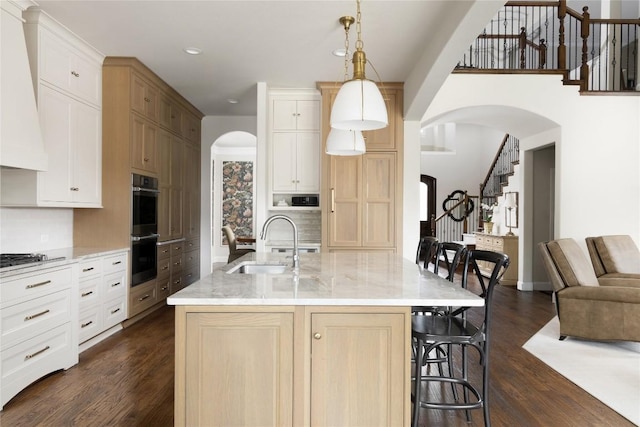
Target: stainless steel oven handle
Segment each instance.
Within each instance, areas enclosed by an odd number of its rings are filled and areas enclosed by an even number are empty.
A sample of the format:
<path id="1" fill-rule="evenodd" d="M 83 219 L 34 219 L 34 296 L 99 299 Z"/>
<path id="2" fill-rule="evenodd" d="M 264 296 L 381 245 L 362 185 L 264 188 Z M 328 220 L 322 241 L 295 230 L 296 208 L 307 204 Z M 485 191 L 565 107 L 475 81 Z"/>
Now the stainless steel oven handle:
<path id="1" fill-rule="evenodd" d="M 160 191 L 155 189 L 151 189 L 139 187 L 132 187 L 132 191 L 135 192 L 144 192 L 157 193 L 155 194 L 160 193 Z"/>
<path id="2" fill-rule="evenodd" d="M 153 239 L 157 239 L 159 236 L 159 234 L 149 234 L 151 235 L 143 236 L 132 236 L 131 239 L 133 242 L 137 242 L 143 240 Z"/>

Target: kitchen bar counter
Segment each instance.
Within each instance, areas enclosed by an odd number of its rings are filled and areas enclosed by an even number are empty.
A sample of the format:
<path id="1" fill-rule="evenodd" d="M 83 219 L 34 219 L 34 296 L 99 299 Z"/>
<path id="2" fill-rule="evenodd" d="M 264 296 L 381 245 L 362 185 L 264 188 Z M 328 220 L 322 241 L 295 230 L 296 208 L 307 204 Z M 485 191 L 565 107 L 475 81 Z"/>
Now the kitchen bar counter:
<path id="1" fill-rule="evenodd" d="M 410 426 L 411 342 L 411 306 L 483 306 L 483 299 L 430 272 L 424 272 L 412 262 L 391 253 L 300 253 L 300 269 L 296 273 L 291 267 L 291 256 L 271 253 L 251 253 L 225 266 L 168 298 L 168 304 L 176 305 L 175 426 L 239 425 L 250 426 L 340 426 L 345 425 Z M 287 265 L 281 274 L 240 274 L 235 271 L 247 266 L 280 265 Z"/>
<path id="2" fill-rule="evenodd" d="M 424 272 L 414 263 L 397 255 L 376 253 L 300 253 L 300 270 L 296 275 L 291 267 L 291 255 L 255 252 L 247 255 L 221 268 L 168 298 L 168 305 L 300 305 L 401 306 L 408 307 L 417 305 L 462 306 L 483 306 L 483 300 L 477 296 L 428 271 Z M 242 264 L 283 264 L 288 267 L 283 274 L 248 274 L 228 273 Z"/>

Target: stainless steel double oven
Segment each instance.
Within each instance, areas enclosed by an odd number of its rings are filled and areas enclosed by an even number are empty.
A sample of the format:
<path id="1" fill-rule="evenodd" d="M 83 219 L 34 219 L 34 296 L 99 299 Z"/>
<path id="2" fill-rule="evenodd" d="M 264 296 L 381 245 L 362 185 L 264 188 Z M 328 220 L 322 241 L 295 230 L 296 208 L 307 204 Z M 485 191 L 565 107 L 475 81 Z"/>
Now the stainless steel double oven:
<path id="1" fill-rule="evenodd" d="M 158 182 L 157 178 L 132 173 L 132 220 L 131 239 L 132 269 L 131 286 L 139 285 L 156 277 L 157 267 L 157 260 L 158 222 Z"/>

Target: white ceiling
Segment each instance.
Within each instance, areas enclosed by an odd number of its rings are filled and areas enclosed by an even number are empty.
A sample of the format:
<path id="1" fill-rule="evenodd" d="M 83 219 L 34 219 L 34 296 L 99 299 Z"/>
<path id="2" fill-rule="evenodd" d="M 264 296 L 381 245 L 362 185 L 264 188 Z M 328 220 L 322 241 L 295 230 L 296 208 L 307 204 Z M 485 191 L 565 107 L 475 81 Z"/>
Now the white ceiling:
<path id="1" fill-rule="evenodd" d="M 81 37 L 106 56 L 132 56 L 138 58 L 206 115 L 231 116 L 256 115 L 256 82 L 265 82 L 271 87 L 315 87 L 316 81 L 343 81 L 344 59 L 331 55 L 333 50 L 344 46 L 344 31 L 337 19 L 344 15 L 356 16 L 355 0 L 260 0 L 256 1 L 188 0 L 140 0 L 130 1 L 108 0 L 39 0 L 39 7 Z M 499 0 L 362 0 L 362 37 L 366 54 L 383 81 L 405 81 L 405 113 L 419 119 L 462 52 L 481 30 L 501 5 Z M 183 52 L 184 47 L 202 48 L 202 55 L 192 56 Z M 367 77 L 377 81 L 377 76 L 367 67 Z M 356 39 L 355 25 L 350 34 L 352 42 Z M 231 98 L 240 100 L 236 105 L 226 102 Z"/>

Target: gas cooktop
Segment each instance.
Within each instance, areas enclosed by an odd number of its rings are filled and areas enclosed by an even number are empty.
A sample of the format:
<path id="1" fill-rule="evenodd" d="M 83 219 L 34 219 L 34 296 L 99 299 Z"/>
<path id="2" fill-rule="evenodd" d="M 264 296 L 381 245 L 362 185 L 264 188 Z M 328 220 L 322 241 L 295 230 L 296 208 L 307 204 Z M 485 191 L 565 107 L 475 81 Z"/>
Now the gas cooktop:
<path id="1" fill-rule="evenodd" d="M 64 257 L 57 258 L 51 259 L 45 254 L 32 253 L 8 253 L 4 254 L 0 254 L 0 268 L 34 263 L 64 259 Z"/>

